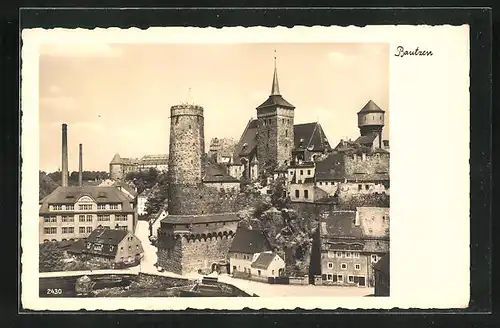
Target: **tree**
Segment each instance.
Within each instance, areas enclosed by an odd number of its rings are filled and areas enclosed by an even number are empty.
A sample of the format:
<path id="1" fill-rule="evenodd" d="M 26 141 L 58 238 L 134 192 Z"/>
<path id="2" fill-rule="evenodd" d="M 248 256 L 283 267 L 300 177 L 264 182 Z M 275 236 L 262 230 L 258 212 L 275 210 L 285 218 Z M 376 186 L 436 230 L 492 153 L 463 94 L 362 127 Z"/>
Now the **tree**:
<path id="1" fill-rule="evenodd" d="M 278 177 L 277 179 L 272 182 L 270 186 L 271 190 L 271 201 L 272 205 L 278 209 L 281 209 L 286 208 L 290 205 L 290 200 L 288 196 L 287 195 L 286 182 L 286 178 L 284 177 Z"/>
<path id="2" fill-rule="evenodd" d="M 39 270 L 42 272 L 54 271 L 58 271 L 62 270 L 64 264 L 62 260 L 63 258 L 63 251 L 58 247 L 56 243 L 51 242 L 45 243 L 40 245 L 39 256 Z"/>
<path id="3" fill-rule="evenodd" d="M 150 215 L 157 213 L 161 210 L 165 203 L 168 198 L 168 184 L 164 180 L 158 182 L 164 182 L 158 184 L 155 190 L 151 193 L 146 202 L 145 206 L 145 210 L 149 216 Z"/>
<path id="4" fill-rule="evenodd" d="M 134 172 L 129 172 L 126 176 L 125 180 L 132 181 L 137 189 L 138 193 L 142 193 L 145 189 L 149 189 L 153 187 L 158 181 L 164 173 L 160 173 L 159 171 L 154 168 L 150 168 L 149 170 Z"/>

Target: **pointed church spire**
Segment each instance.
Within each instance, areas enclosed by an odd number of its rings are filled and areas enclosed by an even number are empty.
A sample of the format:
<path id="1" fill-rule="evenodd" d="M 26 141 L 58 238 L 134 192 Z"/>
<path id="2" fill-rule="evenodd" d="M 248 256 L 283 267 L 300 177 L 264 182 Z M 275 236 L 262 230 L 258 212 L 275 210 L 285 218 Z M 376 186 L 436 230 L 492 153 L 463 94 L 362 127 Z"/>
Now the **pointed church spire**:
<path id="1" fill-rule="evenodd" d="M 276 50 L 274 50 L 275 55 L 274 58 L 274 71 L 273 82 L 272 86 L 271 95 L 280 95 L 278 79 L 277 73 L 276 60 Z"/>

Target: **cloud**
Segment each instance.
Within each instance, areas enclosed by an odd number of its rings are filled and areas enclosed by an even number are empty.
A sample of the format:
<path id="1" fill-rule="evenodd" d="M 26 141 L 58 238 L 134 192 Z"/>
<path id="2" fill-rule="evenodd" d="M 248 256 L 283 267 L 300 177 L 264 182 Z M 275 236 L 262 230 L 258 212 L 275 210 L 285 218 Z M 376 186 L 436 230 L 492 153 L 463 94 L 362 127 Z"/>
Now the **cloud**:
<path id="1" fill-rule="evenodd" d="M 70 44 L 66 43 L 64 44 L 45 44 L 41 46 L 40 51 L 40 55 L 50 56 L 57 57 L 79 57 L 83 58 L 94 57 L 118 57 L 122 55 L 122 52 L 119 48 L 110 46 L 109 44 L 103 43 L 80 43 Z"/>
<path id="2" fill-rule="evenodd" d="M 41 97 L 39 103 L 40 107 L 46 108 L 52 111 L 75 111 L 79 107 L 78 103 L 74 98 L 66 96 L 50 96 L 48 97 Z"/>

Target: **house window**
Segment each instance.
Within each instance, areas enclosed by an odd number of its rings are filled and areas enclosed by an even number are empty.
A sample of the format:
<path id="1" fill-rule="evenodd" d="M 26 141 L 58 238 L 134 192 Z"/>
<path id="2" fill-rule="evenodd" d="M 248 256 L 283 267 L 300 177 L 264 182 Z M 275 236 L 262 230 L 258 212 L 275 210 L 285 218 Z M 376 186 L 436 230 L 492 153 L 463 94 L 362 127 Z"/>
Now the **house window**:
<path id="1" fill-rule="evenodd" d="M 92 215 L 87 215 L 86 218 L 87 223 L 88 222 L 92 222 L 93 220 Z"/>
<path id="2" fill-rule="evenodd" d="M 372 262 L 377 262 L 378 260 L 378 258 L 376 254 L 372 254 L 374 255 L 371 255 L 371 258 Z"/>
<path id="3" fill-rule="evenodd" d="M 300 175 L 303 175 L 303 170 L 300 170 Z"/>
<path id="4" fill-rule="evenodd" d="M 333 269 L 333 263 L 332 262 L 328 262 L 328 267 L 329 269 Z"/>
<path id="5" fill-rule="evenodd" d="M 307 174 L 310 175 L 311 174 L 311 170 L 307 170 Z"/>
<path id="6" fill-rule="evenodd" d="M 360 183 L 358 186 L 358 191 L 361 191 L 362 190 L 362 186 Z"/>
<path id="7" fill-rule="evenodd" d="M 113 210 L 118 210 L 119 208 L 118 204 L 110 204 L 110 209 Z"/>
<path id="8" fill-rule="evenodd" d="M 369 187 L 368 183 L 366 186 L 365 184 L 365 189 L 368 190 L 369 190 L 370 185 Z"/>
<path id="9" fill-rule="evenodd" d="M 359 258 L 360 257 L 360 253 L 359 252 L 355 252 L 351 255 L 353 255 L 353 258 Z"/>
<path id="10" fill-rule="evenodd" d="M 62 233 L 65 234 L 74 233 L 74 227 L 62 227 Z"/>
<path id="11" fill-rule="evenodd" d="M 62 205 L 53 205 L 53 210 L 55 211 L 62 210 Z"/>
<path id="12" fill-rule="evenodd" d="M 292 175 L 293 175 L 293 171 L 290 171 L 289 174 Z"/>
<path id="13" fill-rule="evenodd" d="M 295 190 L 295 197 L 298 198 L 300 197 L 300 191 L 299 190 Z"/>
<path id="14" fill-rule="evenodd" d="M 338 274 L 337 277 L 337 281 L 339 282 L 343 282 L 343 275 L 342 274 Z"/>
<path id="15" fill-rule="evenodd" d="M 139 247 L 140 246 L 136 245 L 136 249 L 138 252 L 139 248 Z"/>
<path id="16" fill-rule="evenodd" d="M 121 215 L 116 215 L 115 218 L 116 221 L 126 221 L 127 219 L 126 215 L 120 214 Z"/>
<path id="17" fill-rule="evenodd" d="M 351 252 L 345 252 L 345 256 L 346 258 L 350 258 L 351 256 Z"/>
<path id="18" fill-rule="evenodd" d="M 308 190 L 304 190 L 304 198 L 307 199 L 308 199 Z"/>
<path id="19" fill-rule="evenodd" d="M 70 211 L 68 210 L 74 210 L 74 205 L 66 205 L 66 210 Z"/>
<path id="20" fill-rule="evenodd" d="M 128 249 L 130 252 L 131 250 L 131 246 L 129 244 Z"/>
<path id="21" fill-rule="evenodd" d="M 70 216 L 72 217 L 68 216 L 62 216 L 62 222 L 74 222 L 74 217 Z"/>
<path id="22" fill-rule="evenodd" d="M 347 268 L 347 264 L 345 263 L 341 263 L 341 269 L 346 270 Z"/>
<path id="23" fill-rule="evenodd" d="M 275 270 L 272 270 L 272 275 L 276 274 L 275 273 Z"/>
<path id="24" fill-rule="evenodd" d="M 175 122 L 175 124 L 178 124 L 179 120 L 179 118 L 177 115 Z M 122 258 L 122 260 L 123 260 L 123 259 Z"/>
<path id="25" fill-rule="evenodd" d="M 98 221 L 105 222 L 110 221 L 110 215 L 108 214 L 103 214 L 105 215 L 100 214 L 96 216 Z"/>
<path id="26" fill-rule="evenodd" d="M 261 276 L 261 270 L 258 270 L 258 276 Z"/>
<path id="27" fill-rule="evenodd" d="M 98 210 L 105 210 L 106 208 L 106 204 L 98 204 L 97 207 Z"/>
<path id="28" fill-rule="evenodd" d="M 79 233 L 85 233 L 85 227 L 79 227 Z"/>
<path id="29" fill-rule="evenodd" d="M 92 227 L 86 227 L 86 233 L 91 233 L 92 231 Z"/>
<path id="30" fill-rule="evenodd" d="M 90 204 L 80 204 L 79 206 L 79 210 L 92 210 L 92 205 Z"/>
<path id="31" fill-rule="evenodd" d="M 355 270 L 360 270 L 360 264 L 355 264 Z"/>
<path id="32" fill-rule="evenodd" d="M 327 279 L 328 281 L 332 281 L 333 279 L 333 275 L 331 274 L 327 274 Z"/>
<path id="33" fill-rule="evenodd" d="M 337 259 L 338 258 L 342 258 L 342 252 L 336 252 Z"/>
<path id="34" fill-rule="evenodd" d="M 320 180 L 319 185 L 322 185 L 322 182 Z"/>
<path id="35" fill-rule="evenodd" d="M 354 283 L 354 276 L 350 275 L 348 275 L 348 282 L 350 283 Z"/>
<path id="36" fill-rule="evenodd" d="M 79 215 L 79 222 L 85 222 L 85 215 Z"/>
<path id="37" fill-rule="evenodd" d="M 47 234 L 56 234 L 57 232 L 57 228 L 55 227 L 51 227 L 47 228 L 44 228 L 44 233 Z"/>

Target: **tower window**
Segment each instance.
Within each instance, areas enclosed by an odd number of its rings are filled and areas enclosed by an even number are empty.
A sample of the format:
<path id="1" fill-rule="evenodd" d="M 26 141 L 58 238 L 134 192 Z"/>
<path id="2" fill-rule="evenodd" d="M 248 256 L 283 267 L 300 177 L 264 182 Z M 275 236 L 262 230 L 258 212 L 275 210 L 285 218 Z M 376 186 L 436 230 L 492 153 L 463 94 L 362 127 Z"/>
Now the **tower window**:
<path id="1" fill-rule="evenodd" d="M 285 148 L 288 148 L 288 144 L 286 142 L 285 144 Z"/>
<path id="2" fill-rule="evenodd" d="M 285 130 L 285 136 L 288 137 L 288 130 Z"/>
<path id="3" fill-rule="evenodd" d="M 270 130 L 268 130 L 267 133 L 267 138 L 270 138 Z"/>
<path id="4" fill-rule="evenodd" d="M 188 128 L 191 129 L 191 125 L 189 125 Z"/>
<path id="5" fill-rule="evenodd" d="M 271 119 L 268 119 L 268 124 L 271 124 Z"/>
<path id="6" fill-rule="evenodd" d="M 177 115 L 175 122 L 175 124 L 178 124 L 179 118 Z"/>
<path id="7" fill-rule="evenodd" d="M 283 125 L 285 123 L 285 119 L 283 117 L 282 121 Z"/>

